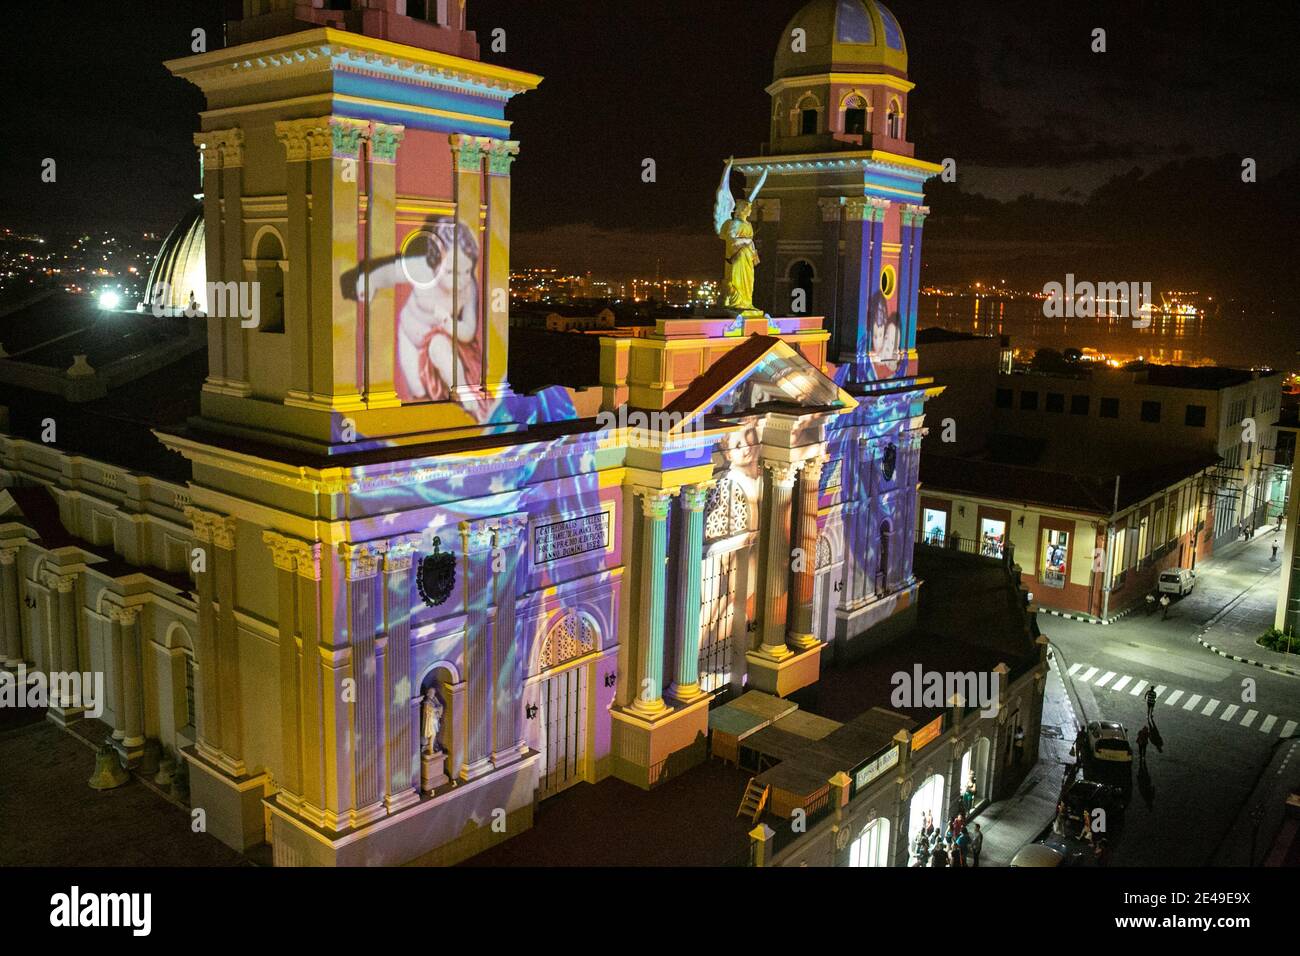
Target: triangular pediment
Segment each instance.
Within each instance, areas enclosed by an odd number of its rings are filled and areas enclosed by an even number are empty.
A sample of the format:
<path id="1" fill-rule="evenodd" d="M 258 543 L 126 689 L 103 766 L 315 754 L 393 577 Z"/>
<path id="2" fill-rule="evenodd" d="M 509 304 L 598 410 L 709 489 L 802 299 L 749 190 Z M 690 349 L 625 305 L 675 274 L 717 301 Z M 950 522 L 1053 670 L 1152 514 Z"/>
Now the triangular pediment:
<path id="1" fill-rule="evenodd" d="M 706 416 L 738 417 L 776 405 L 798 406 L 813 409 L 840 408 L 847 410 L 856 406 L 856 400 L 784 341 L 773 336 L 753 335 L 709 368 L 666 408 L 676 422 L 673 431 L 681 431 Z"/>

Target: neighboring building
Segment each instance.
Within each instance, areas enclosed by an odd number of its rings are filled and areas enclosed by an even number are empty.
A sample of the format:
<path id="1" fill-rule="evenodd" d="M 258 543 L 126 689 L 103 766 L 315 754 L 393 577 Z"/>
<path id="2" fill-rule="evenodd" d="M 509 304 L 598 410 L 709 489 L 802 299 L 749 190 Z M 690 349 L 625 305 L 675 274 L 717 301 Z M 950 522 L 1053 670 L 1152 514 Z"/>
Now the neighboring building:
<path id="1" fill-rule="evenodd" d="M 943 384 L 945 391 L 931 399 L 927 406 L 928 439 L 925 443 L 925 453 L 960 455 L 975 454 L 987 445 L 993 423 L 993 405 L 999 369 L 1009 367 L 1010 349 L 1007 337 L 984 336 L 932 327 L 918 331 L 917 348 L 921 373 Z"/>
<path id="2" fill-rule="evenodd" d="M 1089 456 L 1090 472 L 1046 457 L 1038 467 L 925 453 L 922 457 L 919 539 L 927 545 L 1001 557 L 1006 554 L 1021 568 L 1021 581 L 1039 606 L 1106 620 L 1142 601 L 1155 587 L 1159 572 L 1169 567 L 1193 567 L 1212 552 L 1209 536 L 1201 533 L 1207 521 L 1205 492 L 1216 457 L 1211 456 L 1150 464 L 1118 452 L 1108 461 L 1094 449 Z"/>
<path id="3" fill-rule="evenodd" d="M 511 328 L 543 329 L 556 332 L 613 330 L 617 324 L 615 312 L 610 308 L 586 309 L 578 307 L 556 307 L 548 309 L 525 310 L 512 313 L 510 320 Z"/>
<path id="4" fill-rule="evenodd" d="M 1221 460 L 1211 492 L 1215 495 L 1213 537 L 1217 546 L 1239 537 L 1242 525 L 1257 526 L 1267 519 L 1268 503 L 1276 478 L 1271 467 L 1281 393 L 1282 375 L 1216 367 L 1147 366 L 1116 369 L 1078 364 L 1078 371 L 1070 374 L 1020 372 L 999 376 L 992 429 L 997 433 L 1044 437 L 1068 432 L 1081 450 L 1107 444 L 1148 450 L 1153 456 L 1178 456 L 1200 450 L 1215 452 Z"/>
<path id="5" fill-rule="evenodd" d="M 509 313 L 490 291 L 508 287 L 512 157 L 506 104 L 541 78 L 479 61 L 463 4 L 427 4 L 427 16 L 403 17 L 401 0 L 354 0 L 349 11 L 274 0 L 228 25 L 232 46 L 167 63 L 207 97 L 200 134 L 205 281 L 261 290 L 256 325 L 209 295 L 205 351 L 174 318 L 131 313 L 131 320 L 174 323 L 149 375 L 66 396 L 5 387 L 10 416 L 0 461 L 16 505 L 0 528 L 0 600 L 6 668 L 104 672 L 110 686 L 102 721 L 124 763 L 136 767 L 149 737 L 182 756 L 211 834 L 239 849 L 269 841 L 277 866 L 453 862 L 531 826 L 536 803 L 574 785 L 613 776 L 649 788 L 702 760 L 709 706 L 744 685 L 784 696 L 818 681 L 828 644 L 845 660 L 908 630 L 920 585 L 912 566 L 924 403 L 940 389 L 915 374 L 914 322 L 923 181 L 939 167 L 911 160 L 896 100 L 871 150 L 840 154 L 860 176 L 828 179 L 821 190 L 860 237 L 837 262 L 859 305 L 837 311 L 838 363 L 820 316 L 665 318 L 642 338 L 600 337 L 600 417 L 578 417 L 581 395 L 556 386 L 521 396 L 508 383 Z M 815 0 L 805 15 L 856 9 L 849 47 L 822 63 L 827 80 L 883 96 L 907 87 L 897 25 L 872 0 Z M 161 272 L 182 288 L 192 283 L 196 226 L 190 221 L 159 256 Z M 64 696 L 49 708 L 52 721 L 83 720 L 86 701 Z"/>
<path id="6" fill-rule="evenodd" d="M 1279 555 L 1281 574 L 1274 627 L 1284 633 L 1295 634 L 1300 631 L 1300 539 L 1296 533 L 1300 523 L 1300 494 L 1296 494 L 1294 479 L 1294 456 L 1297 438 L 1300 434 L 1300 422 L 1295 405 L 1289 405 L 1278 424 L 1278 449 L 1282 454 L 1278 466 L 1285 480 L 1281 483 L 1287 491 L 1280 498 L 1273 522 L 1283 521 L 1284 534 Z"/>

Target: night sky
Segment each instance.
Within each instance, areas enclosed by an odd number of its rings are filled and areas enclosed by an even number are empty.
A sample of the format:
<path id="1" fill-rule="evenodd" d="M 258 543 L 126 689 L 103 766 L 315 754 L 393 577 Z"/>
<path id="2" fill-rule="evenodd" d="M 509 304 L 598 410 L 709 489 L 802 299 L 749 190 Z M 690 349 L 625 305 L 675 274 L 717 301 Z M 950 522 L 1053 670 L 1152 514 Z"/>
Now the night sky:
<path id="1" fill-rule="evenodd" d="M 921 159 L 958 161 L 957 184 L 930 183 L 924 282 L 997 277 L 1033 286 L 1069 271 L 1250 294 L 1291 294 L 1295 283 L 1296 178 L 1300 170 L 1296 6 L 1282 3 L 990 3 L 893 0 L 910 57 L 909 132 Z M 509 108 L 523 152 L 515 167 L 515 262 L 613 274 L 714 275 L 718 250 L 710 230 L 712 191 L 726 155 L 755 155 L 766 137 L 772 57 L 799 0 L 604 0 L 469 0 L 470 16 L 487 60 L 543 74 L 544 83 Z M 167 74 L 160 61 L 187 54 L 193 27 L 208 28 L 211 48 L 221 43 L 219 0 L 183 0 L 100 3 L 47 0 L 13 8 L 0 43 L 0 73 L 10 142 L 0 154 L 0 223 L 44 230 L 114 225 L 164 230 L 181 216 L 198 181 L 191 136 L 203 104 L 199 91 Z M 40 183 L 40 163 L 48 155 L 58 161 L 58 183 Z M 1258 161 L 1259 183 L 1241 183 L 1241 158 Z M 1108 53 L 1091 52 L 1091 30 L 1106 28 Z M 490 32 L 504 27 L 508 51 L 490 52 Z M 641 163 L 656 159 L 658 182 L 642 183 Z"/>

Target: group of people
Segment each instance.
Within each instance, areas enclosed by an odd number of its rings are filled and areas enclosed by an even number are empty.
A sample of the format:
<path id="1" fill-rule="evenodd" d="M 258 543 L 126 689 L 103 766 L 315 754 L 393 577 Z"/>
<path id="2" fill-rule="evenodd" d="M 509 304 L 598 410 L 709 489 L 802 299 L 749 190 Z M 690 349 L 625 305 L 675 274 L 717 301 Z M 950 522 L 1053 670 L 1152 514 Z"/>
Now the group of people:
<path id="1" fill-rule="evenodd" d="M 964 812 L 959 812 L 946 826 L 942 834 L 934 823 L 932 814 L 927 810 L 923 817 L 923 823 L 913 842 L 912 853 L 915 867 L 954 867 L 979 866 L 983 840 L 980 824 L 973 824 L 968 830 Z"/>

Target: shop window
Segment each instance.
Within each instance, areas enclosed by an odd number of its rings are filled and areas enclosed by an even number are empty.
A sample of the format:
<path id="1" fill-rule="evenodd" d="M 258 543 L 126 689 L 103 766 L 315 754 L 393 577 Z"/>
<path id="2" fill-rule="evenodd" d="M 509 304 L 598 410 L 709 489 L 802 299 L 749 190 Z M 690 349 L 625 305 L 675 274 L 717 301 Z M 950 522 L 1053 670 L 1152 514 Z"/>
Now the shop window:
<path id="1" fill-rule="evenodd" d="M 1056 413 L 1064 413 L 1065 405 L 1063 393 L 1052 393 L 1048 392 L 1046 396 L 1046 411 Z"/>
<path id="2" fill-rule="evenodd" d="M 1013 407 L 1013 393 L 1011 389 L 1007 388 L 1000 388 L 996 389 L 995 404 L 997 408 L 1009 409 Z"/>
<path id="3" fill-rule="evenodd" d="M 1090 396 L 1077 394 L 1071 396 L 1070 414 L 1088 416 L 1090 409 Z"/>
<path id="4" fill-rule="evenodd" d="M 1038 392 L 1025 390 L 1020 393 L 1020 410 L 1036 411 L 1038 408 Z"/>
<path id="5" fill-rule="evenodd" d="M 1099 411 L 1100 417 L 1107 418 L 1119 418 L 1119 400 L 1115 398 L 1102 397 L 1100 401 L 1100 406 Z"/>
<path id="6" fill-rule="evenodd" d="M 1069 547 L 1069 533 L 1053 529 L 1044 529 L 1040 550 L 1042 565 L 1039 578 L 1044 585 L 1056 588 L 1063 588 L 1066 582 Z"/>
<path id="7" fill-rule="evenodd" d="M 1187 405 L 1185 411 L 1185 425 L 1192 427 L 1204 427 L 1206 423 L 1206 417 L 1207 411 L 1206 406 L 1200 405 Z"/>
<path id="8" fill-rule="evenodd" d="M 1161 418 L 1161 403 L 1157 401 L 1141 401 L 1140 417 L 1143 422 L 1154 423 L 1159 423 Z"/>

